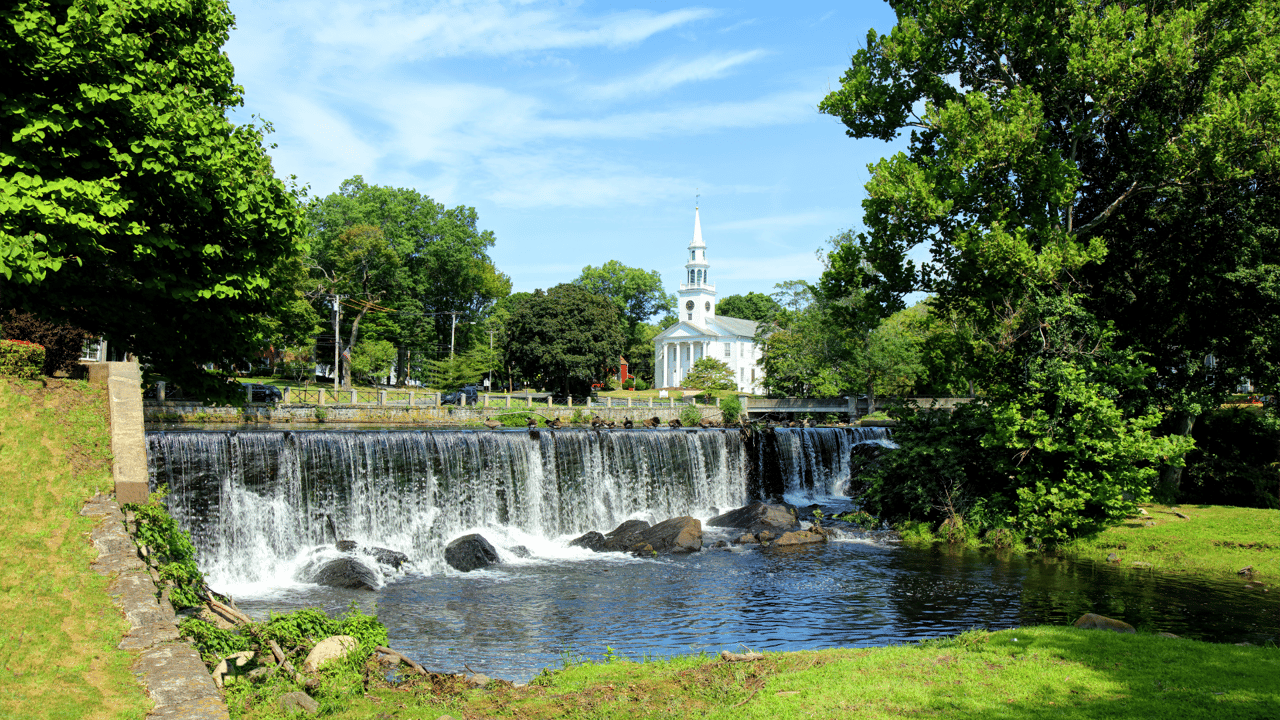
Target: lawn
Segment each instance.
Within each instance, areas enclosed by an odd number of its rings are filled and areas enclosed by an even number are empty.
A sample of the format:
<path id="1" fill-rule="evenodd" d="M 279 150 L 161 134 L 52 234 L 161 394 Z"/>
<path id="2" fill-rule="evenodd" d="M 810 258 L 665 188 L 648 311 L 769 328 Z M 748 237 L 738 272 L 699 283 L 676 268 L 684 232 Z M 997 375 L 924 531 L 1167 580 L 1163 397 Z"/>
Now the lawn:
<path id="1" fill-rule="evenodd" d="M 974 631 L 952 638 L 891 647 L 767 654 L 758 661 L 729 663 L 712 656 L 691 656 L 641 663 L 625 661 L 576 665 L 544 674 L 521 688 L 500 681 L 474 691 L 439 676 L 395 686 L 374 680 L 363 693 L 354 693 L 324 708 L 333 718 L 434 719 L 446 714 L 456 718 L 580 719 L 683 718 L 695 717 L 716 719 L 961 717 L 966 718 L 1131 718 L 1185 720 L 1189 718 L 1275 719 L 1280 716 L 1280 649 L 1210 644 L 1151 635 L 1128 635 L 1059 627 L 1036 627 L 996 632 Z M 234 715 L 247 718 L 278 717 L 266 703 L 258 709 L 232 708 Z"/>
<path id="2" fill-rule="evenodd" d="M 1262 509 L 1199 505 L 1168 506 L 1148 504 L 1141 506 L 1148 514 L 1135 516 L 1094 536 L 1073 541 L 1060 549 L 1069 556 L 1104 561 L 1110 553 L 1116 553 L 1121 565 L 1129 566 L 1135 563 L 1149 563 L 1153 568 L 1164 571 L 1233 574 L 1244 567 L 1252 566 L 1254 575 L 1272 585 L 1280 576 L 1280 511 Z"/>
<path id="3" fill-rule="evenodd" d="M 99 490 L 110 490 L 112 481 L 106 416 L 106 389 L 75 380 L 22 381 L 0 377 L 0 504 L 4 530 L 0 537 L 0 715 L 7 718 L 142 718 L 151 704 L 128 669 L 134 655 L 116 648 L 128 625 L 107 596 L 107 580 L 89 568 L 97 553 L 87 539 L 94 522 L 78 514 L 85 500 Z"/>

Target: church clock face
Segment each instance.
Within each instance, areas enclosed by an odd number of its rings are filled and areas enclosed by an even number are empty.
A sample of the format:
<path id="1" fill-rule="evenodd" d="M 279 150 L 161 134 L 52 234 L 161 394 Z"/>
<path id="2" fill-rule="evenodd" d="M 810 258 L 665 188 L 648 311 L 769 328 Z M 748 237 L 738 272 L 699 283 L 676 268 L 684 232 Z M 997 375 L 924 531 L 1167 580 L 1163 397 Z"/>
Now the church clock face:
<path id="1" fill-rule="evenodd" d="M 694 308 L 694 301 L 690 300 L 686 302 L 686 310 L 691 312 Z"/>

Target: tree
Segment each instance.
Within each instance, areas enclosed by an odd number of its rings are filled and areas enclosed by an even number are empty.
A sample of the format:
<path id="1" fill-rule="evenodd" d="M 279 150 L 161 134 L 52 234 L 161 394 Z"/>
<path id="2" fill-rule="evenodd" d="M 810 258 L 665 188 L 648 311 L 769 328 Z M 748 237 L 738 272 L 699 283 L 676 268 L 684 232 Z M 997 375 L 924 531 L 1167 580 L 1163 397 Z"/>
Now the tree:
<path id="1" fill-rule="evenodd" d="M 718 301 L 715 309 L 716 315 L 744 319 L 759 322 L 766 321 L 779 311 L 782 307 L 772 297 L 752 291 L 744 295 L 734 295 L 728 296 Z"/>
<path id="2" fill-rule="evenodd" d="M 603 378 L 616 364 L 625 342 L 620 323 L 621 313 L 616 304 L 607 298 L 592 293 L 579 285 L 561 284 L 548 290 L 514 296 L 504 340 L 511 363 L 527 380 L 538 381 L 550 387 L 558 387 L 566 395 L 586 395 L 593 382 Z"/>
<path id="3" fill-rule="evenodd" d="M 719 390 L 729 390 L 737 388 L 732 369 L 721 360 L 711 357 L 704 356 L 696 360 L 683 382 L 684 385 L 706 391 Z"/>
<path id="4" fill-rule="evenodd" d="M 380 308 L 379 302 L 397 286 L 400 279 L 401 257 L 386 240 L 380 228 L 369 225 L 355 225 L 343 231 L 330 246 L 326 255 L 328 266 L 316 265 L 312 269 L 321 276 L 316 293 L 317 298 L 330 304 L 330 308 L 350 308 L 352 316 L 349 335 L 345 344 L 341 344 L 341 356 L 349 359 L 342 366 L 342 387 L 350 387 L 352 366 L 350 358 L 358 340 L 361 321 L 371 309 Z M 335 342 L 341 343 L 339 328 L 335 325 Z"/>
<path id="5" fill-rule="evenodd" d="M 362 340 L 355 348 L 351 355 L 350 365 L 352 372 L 367 382 L 374 383 L 386 378 L 396 358 L 396 349 L 390 342 L 383 340 Z"/>
<path id="6" fill-rule="evenodd" d="M 202 363 L 244 361 L 260 350 L 276 302 L 270 282 L 276 267 L 298 253 L 300 217 L 294 192 L 275 177 L 262 139 L 270 126 L 233 125 L 225 112 L 243 102 L 229 59 L 220 51 L 234 20 L 225 2 L 216 0 L 173 3 L 150 0 L 116 3 L 16 1 L 0 8 L 0 52 L 6 72 L 0 109 L 0 277 L 0 305 L 33 312 L 107 336 L 114 345 L 139 354 L 192 391 L 219 385 L 199 368 Z"/>
<path id="7" fill-rule="evenodd" d="M 1162 390 L 1170 378 L 1206 389 L 1196 356 L 1207 346 L 1231 347 L 1227 325 L 1183 333 L 1197 299 L 1180 296 L 1156 323 L 1135 313 L 1134 293 L 1155 287 L 1182 259 L 1160 248 L 1180 245 L 1187 220 L 1200 214 L 1253 230 L 1222 238 L 1237 244 L 1260 228 L 1271 239 L 1277 159 L 1277 48 L 1274 4 L 1258 2 L 1044 3 L 898 3 L 898 25 L 885 37 L 871 32 L 839 89 L 822 100 L 821 111 L 841 117 L 852 137 L 888 140 L 910 129 L 910 149 L 873 165 L 864 205 L 867 233 L 857 240 L 865 259 L 897 287 L 934 291 L 939 310 L 958 313 L 975 331 L 981 372 L 990 379 L 991 413 L 1006 427 L 1021 427 L 1042 415 L 1082 423 L 1094 401 L 1117 407 L 1127 447 L 1107 451 L 1077 443 L 1090 472 L 1124 477 L 1125 464 L 1176 461 L 1186 443 L 1152 446 L 1148 421 L 1161 393 L 1193 410 L 1195 403 Z M 1084 486 L 1066 462 L 1043 463 L 1034 457 L 1059 445 L 1050 439 L 1024 448 L 1019 477 L 1067 494 Z M 1234 266 L 1227 273 L 1231 291 L 1261 300 L 1259 323 L 1269 331 L 1278 316 L 1272 297 L 1274 269 Z M 1254 346 L 1230 359 L 1233 370 L 1265 373 L 1275 366 L 1270 347 Z M 932 261 L 916 269 L 906 256 L 917 245 L 929 246 Z M 1173 325 L 1172 334 L 1155 330 L 1162 319 Z M 1259 257 L 1250 251 L 1236 255 L 1251 263 Z M 1208 298 L 1225 309 L 1234 299 Z"/>
<path id="8" fill-rule="evenodd" d="M 647 271 L 627 266 L 615 260 L 610 260 L 599 267 L 587 266 L 573 283 L 593 293 L 607 298 L 617 306 L 625 322 L 628 336 L 633 335 L 636 327 L 660 312 L 673 312 L 675 305 L 675 297 L 664 291 L 660 274 L 656 271 Z"/>

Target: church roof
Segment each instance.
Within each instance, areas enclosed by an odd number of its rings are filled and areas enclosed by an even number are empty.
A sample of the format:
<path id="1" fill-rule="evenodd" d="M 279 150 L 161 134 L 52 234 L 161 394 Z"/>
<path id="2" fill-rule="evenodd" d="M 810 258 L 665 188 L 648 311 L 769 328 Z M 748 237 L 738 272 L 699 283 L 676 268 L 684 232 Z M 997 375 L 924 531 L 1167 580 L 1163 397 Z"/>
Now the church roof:
<path id="1" fill-rule="evenodd" d="M 724 316 L 715 316 L 710 322 L 721 325 L 730 334 L 748 337 L 754 337 L 759 323 L 755 321 Z"/>
<path id="2" fill-rule="evenodd" d="M 695 208 L 695 224 L 693 238 L 688 248 L 706 248 L 705 244 L 703 240 L 700 225 L 700 221 L 698 208 Z"/>
<path id="3" fill-rule="evenodd" d="M 721 316 L 707 317 L 707 326 L 703 327 L 688 321 L 681 321 L 660 333 L 655 339 L 663 339 L 677 335 L 688 336 L 723 337 L 743 337 L 750 338 L 754 337 L 758 323 L 748 320 Z M 679 331 L 685 329 L 684 333 Z"/>

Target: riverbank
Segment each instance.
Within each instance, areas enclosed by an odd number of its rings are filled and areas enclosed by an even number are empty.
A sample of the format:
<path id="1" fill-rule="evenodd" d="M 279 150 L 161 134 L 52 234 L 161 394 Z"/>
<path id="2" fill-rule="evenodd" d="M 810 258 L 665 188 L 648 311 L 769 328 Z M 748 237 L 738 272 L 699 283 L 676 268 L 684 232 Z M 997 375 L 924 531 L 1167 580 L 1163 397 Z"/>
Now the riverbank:
<path id="1" fill-rule="evenodd" d="M 994 632 L 972 631 L 956 637 L 890 647 L 771 653 L 752 661 L 728 662 L 710 654 L 636 663 L 620 657 L 610 662 L 576 664 L 539 676 L 523 687 L 497 680 L 478 690 L 451 676 L 427 676 L 396 685 L 375 684 L 325 707 L 326 717 L 349 719 L 377 717 L 434 719 L 438 717 L 575 718 L 742 718 L 817 717 L 897 718 L 911 716 L 1030 718 L 1052 717 L 1233 718 L 1280 718 L 1280 649 L 1213 644 L 1153 635 L 1043 626 Z M 233 715 L 250 719 L 274 717 L 277 711 L 270 705 L 248 710 L 233 705 Z"/>
<path id="2" fill-rule="evenodd" d="M 0 701 L 5 718 L 143 718 L 151 704 L 130 671 L 133 654 L 116 647 L 129 626 L 108 597 L 108 578 L 96 574 L 89 566 L 98 556 L 88 539 L 95 520 L 78 514 L 85 500 L 99 491 L 111 492 L 112 484 L 106 414 L 106 389 L 83 382 L 49 379 L 47 383 L 0 378 L 0 515 L 5 529 L 0 538 Z"/>

